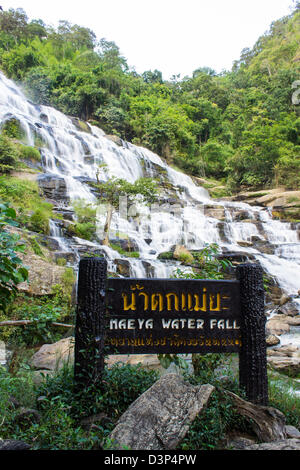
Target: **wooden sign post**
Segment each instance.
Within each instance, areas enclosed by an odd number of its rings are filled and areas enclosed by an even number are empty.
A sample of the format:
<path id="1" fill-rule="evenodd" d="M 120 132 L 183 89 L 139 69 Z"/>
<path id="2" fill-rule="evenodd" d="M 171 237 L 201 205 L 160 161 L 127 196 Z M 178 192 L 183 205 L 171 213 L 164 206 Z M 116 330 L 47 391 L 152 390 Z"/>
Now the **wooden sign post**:
<path id="1" fill-rule="evenodd" d="M 251 264 L 240 265 L 237 269 L 237 280 L 231 281 L 168 279 L 107 279 L 107 264 L 104 259 L 90 258 L 81 260 L 79 269 L 77 318 L 75 333 L 75 381 L 78 387 L 85 387 L 100 380 L 104 365 L 104 355 L 113 354 L 177 354 L 221 352 L 239 353 L 240 361 L 240 386 L 244 389 L 249 400 L 256 404 L 266 405 L 268 400 L 265 331 L 264 296 L 261 266 Z"/>

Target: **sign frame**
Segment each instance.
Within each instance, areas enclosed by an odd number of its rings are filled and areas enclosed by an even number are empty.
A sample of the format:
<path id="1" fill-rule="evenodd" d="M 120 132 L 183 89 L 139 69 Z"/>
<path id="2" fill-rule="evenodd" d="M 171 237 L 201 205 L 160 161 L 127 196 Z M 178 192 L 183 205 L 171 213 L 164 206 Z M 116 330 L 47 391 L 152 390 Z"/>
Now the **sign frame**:
<path id="1" fill-rule="evenodd" d="M 119 279 L 108 279 L 106 292 L 107 316 L 106 338 L 105 342 L 107 354 L 178 354 L 223 352 L 238 352 L 241 347 L 239 281 L 226 280 L 222 281 L 196 279 L 191 280 L 181 279 L 146 279 L 123 278 Z"/>
<path id="2" fill-rule="evenodd" d="M 259 264 L 249 263 L 237 265 L 235 281 L 172 279 L 107 279 L 107 261 L 103 258 L 83 258 L 79 264 L 75 334 L 75 354 L 74 377 L 76 388 L 83 389 L 100 381 L 104 367 L 104 358 L 108 353 L 131 354 L 163 353 L 184 354 L 189 352 L 203 354 L 211 352 L 239 352 L 239 384 L 249 401 L 261 405 L 268 405 L 268 386 L 265 329 L 263 270 Z M 136 325 L 138 319 L 145 322 L 149 313 L 158 321 L 164 317 L 166 321 L 171 320 L 198 319 L 200 313 L 206 315 L 205 319 L 216 319 L 219 314 L 225 319 L 236 319 L 234 315 L 238 317 L 239 324 L 232 339 L 239 338 L 239 343 L 227 348 L 215 343 L 215 347 L 207 344 L 192 344 L 202 336 L 196 331 L 188 332 L 187 323 L 182 322 L 183 328 L 176 330 L 178 334 L 178 347 L 166 348 L 163 339 L 167 340 L 166 332 L 162 335 L 158 334 L 155 342 L 148 347 L 139 343 Z M 106 339 L 112 337 L 112 330 L 108 329 L 108 322 L 112 317 L 116 320 L 114 324 L 118 326 L 118 319 L 124 319 L 125 308 L 130 314 L 127 320 L 136 320 L 131 322 L 131 332 L 128 337 L 129 328 L 124 329 L 120 337 L 125 339 L 125 348 L 115 344 L 112 351 Z M 148 291 L 148 303 L 146 309 L 144 303 L 144 313 L 135 303 L 135 311 L 132 302 L 134 290 L 127 290 L 126 304 L 124 286 L 136 286 L 145 287 L 139 292 L 152 285 L 155 289 Z M 234 294 L 231 305 L 225 302 L 231 313 L 226 315 L 220 308 L 216 295 L 226 289 Z M 184 290 L 177 291 L 178 304 L 174 304 L 176 297 L 172 296 L 173 303 L 166 301 L 167 289 L 176 285 L 185 286 L 185 297 L 180 297 Z M 200 290 L 197 295 L 193 289 L 202 284 L 202 303 L 200 299 Z M 110 290 L 118 285 L 124 288 L 116 294 Z M 223 334 L 213 336 L 215 341 L 222 340 Z M 207 328 L 199 332 L 204 334 L 204 342 L 207 337 Z M 123 309 L 120 307 L 120 296 L 123 292 Z M 239 310 L 237 315 L 233 312 L 234 308 Z M 156 334 L 160 329 L 151 330 Z M 172 288 L 169 294 L 176 293 Z M 116 308 L 122 310 L 115 314 Z M 109 307 L 112 302 L 113 312 Z M 214 311 L 219 305 L 219 311 Z M 128 344 L 126 344 L 126 334 L 128 339 Z M 119 336 L 121 330 L 117 328 Z M 173 337 L 172 347 L 175 341 Z"/>

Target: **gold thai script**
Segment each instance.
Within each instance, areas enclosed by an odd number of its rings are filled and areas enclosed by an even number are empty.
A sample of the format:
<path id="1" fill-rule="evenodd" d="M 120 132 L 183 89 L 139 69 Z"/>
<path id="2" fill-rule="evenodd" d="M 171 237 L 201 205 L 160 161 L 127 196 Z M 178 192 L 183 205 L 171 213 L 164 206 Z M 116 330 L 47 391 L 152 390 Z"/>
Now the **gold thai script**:
<path id="1" fill-rule="evenodd" d="M 223 310 L 228 310 L 228 306 L 226 304 L 231 298 L 220 293 L 208 293 L 206 288 L 203 288 L 202 293 L 187 293 L 183 292 L 179 293 L 171 292 L 166 293 L 156 292 L 149 294 L 145 291 L 141 292 L 144 288 L 142 285 L 137 284 L 131 286 L 131 293 L 122 293 L 124 311 L 136 311 L 139 306 L 143 311 L 160 312 L 164 311 L 175 312 L 183 311 L 186 312 L 220 312 Z"/>

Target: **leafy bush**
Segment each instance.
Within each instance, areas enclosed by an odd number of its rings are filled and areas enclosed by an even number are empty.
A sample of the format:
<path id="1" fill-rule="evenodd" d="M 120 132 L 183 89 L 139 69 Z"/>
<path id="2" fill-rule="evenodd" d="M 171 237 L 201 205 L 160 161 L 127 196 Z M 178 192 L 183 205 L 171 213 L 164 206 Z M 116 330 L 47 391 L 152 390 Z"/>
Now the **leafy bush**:
<path id="1" fill-rule="evenodd" d="M 21 126 L 20 120 L 13 118 L 4 122 L 2 126 L 2 132 L 9 138 L 14 139 L 21 140 L 25 138 L 25 133 Z"/>
<path id="2" fill-rule="evenodd" d="M 179 446 L 181 450 L 217 450 L 228 432 L 237 429 L 240 431 L 247 431 L 249 427 L 245 419 L 238 415 L 234 407 L 231 399 L 224 392 L 223 388 L 216 388 L 209 401 L 209 404 L 202 410 L 201 415 L 197 417 L 190 427 L 189 431 Z M 200 385 L 203 379 L 195 378 L 190 378 L 191 383 Z M 237 391 L 234 386 L 232 391 Z"/>
<path id="3" fill-rule="evenodd" d="M 75 200 L 72 204 L 76 217 L 76 224 L 70 228 L 74 235 L 80 238 L 85 239 L 91 241 L 95 237 L 96 229 L 96 213 L 97 209 L 92 205 L 83 200 Z"/>
<path id="4" fill-rule="evenodd" d="M 42 203 L 39 208 L 37 208 L 29 218 L 27 224 L 26 224 L 28 229 L 34 232 L 41 233 L 48 235 L 50 230 L 49 221 L 51 217 L 52 208 L 52 204 Z"/>
<path id="5" fill-rule="evenodd" d="M 2 134 L 0 137 L 0 173 L 8 173 L 17 168 L 19 163 L 19 158 L 20 154 L 18 148 L 6 135 Z"/>
<path id="6" fill-rule="evenodd" d="M 269 405 L 280 410 L 286 417 L 287 424 L 294 426 L 298 429 L 300 428 L 300 399 L 299 392 L 300 388 L 297 378 L 296 380 L 278 373 L 270 372 L 269 375 Z"/>
<path id="7" fill-rule="evenodd" d="M 0 179 L 0 198 L 9 202 L 17 210 L 17 221 L 21 224 L 26 226 L 30 230 L 40 233 L 49 234 L 49 221 L 52 216 L 52 204 L 46 203 L 40 196 L 38 186 L 36 182 L 21 179 L 9 176 L 2 176 Z"/>
<path id="8" fill-rule="evenodd" d="M 32 323 L 25 326 L 16 328 L 10 338 L 10 342 L 19 346 L 21 345 L 32 346 L 52 343 L 60 339 L 61 335 L 54 331 L 51 323 L 57 321 L 63 317 L 65 313 L 64 308 L 56 305 L 52 302 L 40 302 L 39 304 L 26 300 L 26 301 L 14 309 L 14 314 L 23 320 L 30 320 Z"/>
<path id="9" fill-rule="evenodd" d="M 36 147 L 26 146 L 22 145 L 21 147 L 20 145 L 20 158 L 38 161 L 38 162 L 41 161 L 41 155 L 38 149 L 34 148 Z"/>
<path id="10" fill-rule="evenodd" d="M 95 224 L 90 222 L 86 222 L 88 223 L 76 223 L 74 227 L 73 228 L 74 235 L 78 237 L 89 241 L 93 240 L 93 239 L 95 235 Z"/>

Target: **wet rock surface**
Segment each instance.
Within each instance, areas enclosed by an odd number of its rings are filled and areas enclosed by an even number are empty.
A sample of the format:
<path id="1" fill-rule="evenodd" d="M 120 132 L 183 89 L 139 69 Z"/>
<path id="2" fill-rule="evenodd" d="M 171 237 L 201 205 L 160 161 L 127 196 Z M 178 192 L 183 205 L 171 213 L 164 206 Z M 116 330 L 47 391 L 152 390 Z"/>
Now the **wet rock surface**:
<path id="1" fill-rule="evenodd" d="M 292 345 L 281 346 L 268 349 L 267 354 L 267 361 L 269 366 L 273 368 L 279 372 L 285 373 L 291 377 L 296 377 L 300 372 L 300 348 L 291 344 Z"/>
<path id="2" fill-rule="evenodd" d="M 58 201 L 63 201 L 65 202 L 69 200 L 69 198 L 67 195 L 67 188 L 65 179 L 61 176 L 50 174 L 45 173 L 38 176 L 38 182 L 39 186 L 46 197 Z"/>
<path id="3" fill-rule="evenodd" d="M 133 450 L 162 450 L 175 449 L 178 444 L 183 438 L 188 431 L 190 425 L 195 418 L 201 411 L 208 401 L 214 389 L 211 385 L 192 386 L 184 382 L 181 376 L 174 374 L 167 374 L 158 381 L 135 401 L 121 417 L 118 422 L 115 428 L 110 435 L 114 448 L 121 449 L 125 446 Z"/>

